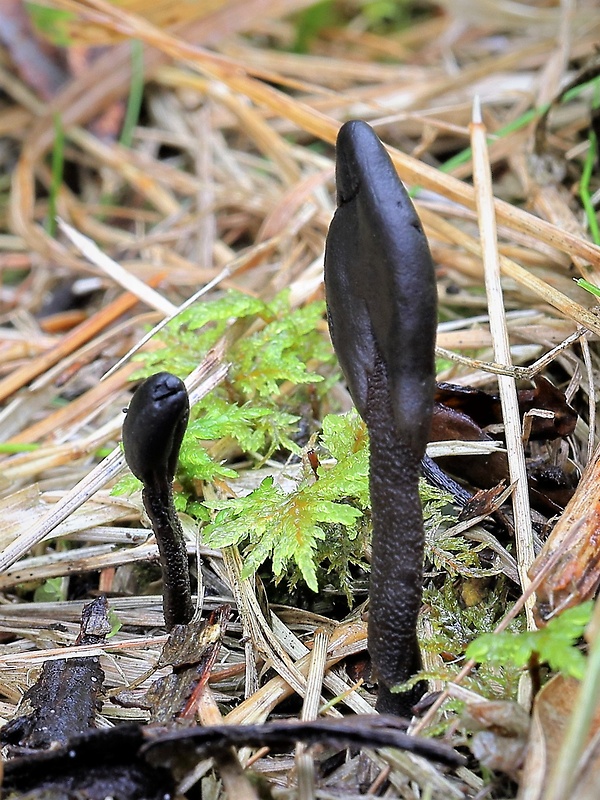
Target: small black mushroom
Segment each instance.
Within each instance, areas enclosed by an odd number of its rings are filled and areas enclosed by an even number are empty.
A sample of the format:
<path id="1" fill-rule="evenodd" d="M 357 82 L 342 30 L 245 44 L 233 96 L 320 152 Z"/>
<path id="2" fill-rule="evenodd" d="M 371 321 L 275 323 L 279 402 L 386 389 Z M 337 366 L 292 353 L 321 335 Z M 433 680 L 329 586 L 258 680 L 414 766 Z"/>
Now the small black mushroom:
<path id="1" fill-rule="evenodd" d="M 429 435 L 433 405 L 435 373 L 434 354 L 437 314 L 437 299 L 434 269 L 426 237 L 414 208 L 383 145 L 368 124 L 359 120 L 345 123 L 338 133 L 336 156 L 337 209 L 330 226 L 325 250 L 325 281 L 329 323 L 333 344 L 357 409 L 365 421 L 370 435 L 370 485 L 373 531 L 368 647 L 379 686 L 376 710 L 408 717 L 427 687 L 422 681 L 406 693 L 393 693 L 390 689 L 412 677 L 422 666 L 416 631 L 417 619 L 422 599 L 424 532 L 418 485 L 420 466 Z"/>
<path id="2" fill-rule="evenodd" d="M 158 543 L 163 580 L 163 604 L 166 627 L 170 631 L 175 625 L 189 623 L 194 613 L 191 592 L 188 560 L 183 532 L 173 502 L 172 484 L 180 448 L 189 417 L 189 400 L 185 384 L 177 377 L 165 371 L 151 376 L 138 387 L 130 403 L 123 426 L 123 443 L 125 459 L 132 472 L 143 484 L 143 502 Z"/>

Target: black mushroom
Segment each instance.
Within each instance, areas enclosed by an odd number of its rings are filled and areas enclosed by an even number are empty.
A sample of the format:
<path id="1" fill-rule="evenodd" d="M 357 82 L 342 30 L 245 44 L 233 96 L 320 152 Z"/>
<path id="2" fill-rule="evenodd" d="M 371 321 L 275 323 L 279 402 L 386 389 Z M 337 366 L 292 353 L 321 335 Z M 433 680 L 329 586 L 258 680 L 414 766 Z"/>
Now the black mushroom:
<path id="1" fill-rule="evenodd" d="M 192 601 L 188 560 L 183 532 L 174 506 L 172 487 L 179 451 L 189 417 L 189 400 L 185 384 L 177 377 L 167 372 L 152 375 L 139 385 L 132 398 L 123 425 L 123 443 L 125 459 L 132 472 L 143 484 L 143 502 L 158 544 L 163 581 L 163 604 L 166 627 L 170 631 L 175 625 L 188 623 L 195 613 Z"/>
<path id="2" fill-rule="evenodd" d="M 437 311 L 435 272 L 426 238 L 416 212 L 383 145 L 368 124 L 359 120 L 345 123 L 338 133 L 336 160 L 337 208 L 328 233 L 325 254 L 325 284 L 331 339 L 355 405 L 366 424 L 370 439 L 370 486 L 373 532 L 368 647 L 379 688 L 376 709 L 381 712 L 410 717 L 412 707 L 427 689 L 423 681 L 402 694 L 390 690 L 415 674 L 422 665 L 416 630 L 422 597 L 424 532 L 418 485 L 421 463 L 429 436 L 433 404 L 435 375 L 434 357 Z"/>

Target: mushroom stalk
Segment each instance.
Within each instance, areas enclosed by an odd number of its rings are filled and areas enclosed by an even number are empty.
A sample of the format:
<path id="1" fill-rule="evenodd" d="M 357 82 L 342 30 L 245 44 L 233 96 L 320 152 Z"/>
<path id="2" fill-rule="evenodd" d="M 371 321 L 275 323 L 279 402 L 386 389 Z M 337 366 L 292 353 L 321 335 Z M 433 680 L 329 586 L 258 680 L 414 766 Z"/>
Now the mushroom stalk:
<path id="1" fill-rule="evenodd" d="M 192 602 L 188 558 L 182 527 L 174 507 L 172 490 L 170 486 L 166 489 L 157 491 L 147 487 L 143 488 L 142 496 L 145 508 L 157 541 L 162 572 L 163 592 L 163 607 L 166 629 L 171 630 L 175 625 L 188 623 L 194 615 L 194 606 Z"/>
<path id="2" fill-rule="evenodd" d="M 182 528 L 174 505 L 172 487 L 179 451 L 189 416 L 189 400 L 184 383 L 173 374 L 162 372 L 151 376 L 138 387 L 130 403 L 123 426 L 123 443 L 125 458 L 132 472 L 143 484 L 142 499 L 158 544 L 163 583 L 163 607 L 166 627 L 170 631 L 175 625 L 188 623 L 194 615 L 187 552 Z"/>
<path id="3" fill-rule="evenodd" d="M 328 233 L 325 255 L 325 280 L 329 323 L 332 341 L 355 405 L 366 423 L 370 438 L 370 484 L 373 530 L 368 646 L 379 687 L 377 711 L 407 716 L 426 688 L 423 681 L 406 693 L 393 693 L 392 688 L 413 676 L 422 665 L 415 627 L 422 597 L 424 532 L 418 485 L 421 459 L 424 455 L 431 423 L 435 376 L 434 350 L 437 319 L 436 279 L 429 248 L 418 217 L 388 155 L 370 126 L 358 120 L 343 124 L 337 138 L 336 164 L 337 208 Z"/>
<path id="4" fill-rule="evenodd" d="M 399 694 L 390 692 L 391 687 L 407 680 L 422 668 L 417 633 L 417 616 L 420 609 L 423 579 L 424 532 L 418 484 L 421 467 L 420 459 L 395 433 L 386 371 L 382 358 L 378 356 L 368 383 L 366 421 L 370 439 L 370 472 L 369 479 L 373 527 L 368 634 L 368 648 L 379 685 L 376 709 L 382 713 L 411 716 L 411 709 L 420 699 L 426 690 L 426 684 L 420 681 L 408 692 Z"/>

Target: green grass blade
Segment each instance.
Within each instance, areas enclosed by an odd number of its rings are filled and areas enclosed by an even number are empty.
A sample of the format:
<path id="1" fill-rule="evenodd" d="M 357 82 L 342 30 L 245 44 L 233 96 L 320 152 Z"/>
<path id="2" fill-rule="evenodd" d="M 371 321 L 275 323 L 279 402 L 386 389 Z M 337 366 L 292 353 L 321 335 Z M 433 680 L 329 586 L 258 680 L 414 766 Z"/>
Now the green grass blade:
<path id="1" fill-rule="evenodd" d="M 133 133 L 138 121 L 142 102 L 144 86 L 144 69 L 143 46 L 140 40 L 133 40 L 131 43 L 131 77 L 130 88 L 126 112 L 119 142 L 126 147 L 131 147 L 133 139 Z"/>
<path id="2" fill-rule="evenodd" d="M 56 114 L 53 116 L 54 138 L 54 144 L 51 159 L 51 181 L 48 206 L 48 216 L 46 224 L 47 231 L 51 236 L 55 236 L 56 230 L 57 197 L 63 180 L 65 137 L 60 115 Z"/>

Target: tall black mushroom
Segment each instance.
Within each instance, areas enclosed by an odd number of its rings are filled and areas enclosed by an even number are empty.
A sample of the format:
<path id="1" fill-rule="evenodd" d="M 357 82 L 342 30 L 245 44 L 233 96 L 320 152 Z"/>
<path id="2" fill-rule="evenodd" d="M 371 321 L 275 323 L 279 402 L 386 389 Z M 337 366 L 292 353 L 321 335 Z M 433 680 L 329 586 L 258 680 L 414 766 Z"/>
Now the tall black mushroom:
<path id="1" fill-rule="evenodd" d="M 332 341 L 355 405 L 367 426 L 370 438 L 370 485 L 373 531 L 368 647 L 379 688 L 376 710 L 407 717 L 426 689 L 423 681 L 406 693 L 392 693 L 391 688 L 413 676 L 422 666 L 416 632 L 417 618 L 422 599 L 424 531 L 418 488 L 421 461 L 428 441 L 433 404 L 435 375 L 434 358 L 437 301 L 434 269 L 426 237 L 414 208 L 383 145 L 367 123 L 352 120 L 341 127 L 337 140 L 336 181 L 338 206 L 329 229 L 325 253 L 325 281 L 329 323 Z"/>
<path id="2" fill-rule="evenodd" d="M 136 390 L 130 403 L 123 426 L 123 443 L 125 459 L 132 472 L 143 484 L 143 502 L 157 540 L 163 579 L 163 605 L 166 627 L 170 631 L 175 625 L 189 623 L 194 613 L 191 591 L 188 559 L 183 532 L 173 502 L 172 483 L 176 468 L 180 448 L 189 417 L 189 399 L 185 385 L 177 376 L 162 371 L 146 379 Z"/>

